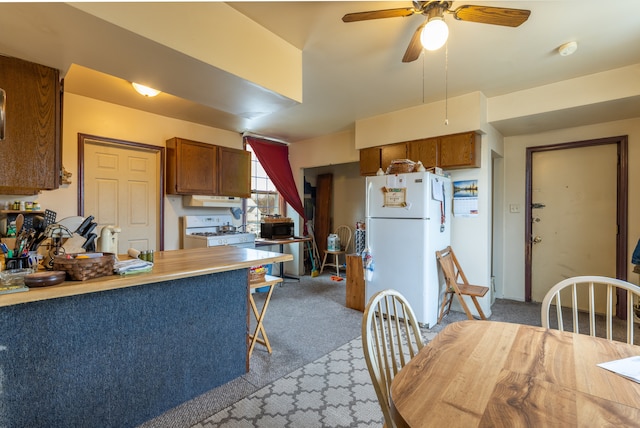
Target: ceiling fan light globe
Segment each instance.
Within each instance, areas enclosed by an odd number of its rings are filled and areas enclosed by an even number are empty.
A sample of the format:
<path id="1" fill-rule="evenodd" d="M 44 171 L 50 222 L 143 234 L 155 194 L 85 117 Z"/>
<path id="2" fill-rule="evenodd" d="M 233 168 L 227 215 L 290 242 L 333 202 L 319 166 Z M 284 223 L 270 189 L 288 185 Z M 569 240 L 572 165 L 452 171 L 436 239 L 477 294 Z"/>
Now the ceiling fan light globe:
<path id="1" fill-rule="evenodd" d="M 140 84 L 133 82 L 132 81 L 132 85 L 137 92 L 142 95 L 146 97 L 153 97 L 157 96 L 160 92 L 160 91 Z"/>
<path id="2" fill-rule="evenodd" d="M 420 37 L 421 43 L 424 48 L 431 51 L 437 50 L 445 44 L 448 38 L 449 30 L 445 21 L 440 17 L 435 17 L 430 19 L 423 29 Z"/>

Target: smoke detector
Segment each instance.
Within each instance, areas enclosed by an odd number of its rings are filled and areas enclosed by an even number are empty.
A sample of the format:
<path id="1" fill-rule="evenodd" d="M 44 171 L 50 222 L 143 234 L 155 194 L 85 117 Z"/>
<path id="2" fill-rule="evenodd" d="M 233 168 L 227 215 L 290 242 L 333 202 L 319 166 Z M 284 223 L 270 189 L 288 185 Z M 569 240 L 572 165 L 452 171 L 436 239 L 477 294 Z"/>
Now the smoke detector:
<path id="1" fill-rule="evenodd" d="M 576 51 L 578 46 L 577 42 L 573 41 L 565 43 L 558 48 L 558 51 L 561 56 L 568 56 L 572 54 Z"/>

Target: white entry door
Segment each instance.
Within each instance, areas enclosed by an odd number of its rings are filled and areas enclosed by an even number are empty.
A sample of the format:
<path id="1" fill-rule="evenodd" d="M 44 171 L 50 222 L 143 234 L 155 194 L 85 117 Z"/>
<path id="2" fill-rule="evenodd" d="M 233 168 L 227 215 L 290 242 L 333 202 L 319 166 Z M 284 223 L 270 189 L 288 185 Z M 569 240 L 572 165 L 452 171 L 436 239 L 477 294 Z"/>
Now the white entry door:
<path id="1" fill-rule="evenodd" d="M 532 234 L 533 240 L 531 273 L 532 301 L 541 302 L 549 289 L 558 282 L 569 277 L 581 275 L 599 275 L 616 278 L 617 197 L 617 148 L 616 143 L 576 148 L 535 152 L 532 158 Z"/>
<path id="2" fill-rule="evenodd" d="M 84 216 L 93 215 L 99 227 L 111 225 L 121 228 L 121 232 L 118 236 L 118 254 L 125 254 L 130 247 L 139 250 L 156 250 L 159 234 L 159 211 L 158 207 L 159 183 L 159 156 L 157 152 L 145 149 L 105 143 L 99 141 L 85 140 L 84 151 Z"/>

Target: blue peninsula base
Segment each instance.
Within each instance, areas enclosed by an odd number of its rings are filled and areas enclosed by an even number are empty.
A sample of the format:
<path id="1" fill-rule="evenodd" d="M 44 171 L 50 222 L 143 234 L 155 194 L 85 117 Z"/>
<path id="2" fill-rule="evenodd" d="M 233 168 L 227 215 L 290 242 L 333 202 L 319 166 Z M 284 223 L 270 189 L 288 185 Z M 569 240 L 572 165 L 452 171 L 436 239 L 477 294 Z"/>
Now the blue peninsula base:
<path id="1" fill-rule="evenodd" d="M 244 374 L 247 369 L 247 269 L 231 271 L 10 306 L 0 308 L 0 427 L 132 427 L 148 420 L 171 408 Z"/>

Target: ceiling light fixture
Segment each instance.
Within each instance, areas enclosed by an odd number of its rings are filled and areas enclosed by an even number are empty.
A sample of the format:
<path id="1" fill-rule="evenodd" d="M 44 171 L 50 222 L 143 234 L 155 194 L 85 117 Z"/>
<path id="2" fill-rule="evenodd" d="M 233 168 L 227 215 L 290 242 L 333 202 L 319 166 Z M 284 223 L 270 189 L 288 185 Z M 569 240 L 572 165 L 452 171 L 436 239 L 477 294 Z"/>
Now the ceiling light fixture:
<path id="1" fill-rule="evenodd" d="M 133 82 L 132 81 L 132 85 L 137 92 L 146 97 L 153 97 L 157 96 L 160 92 L 160 91 L 140 84 Z"/>
<path id="2" fill-rule="evenodd" d="M 434 3 L 432 7 L 427 12 L 427 21 L 421 33 L 420 38 L 422 46 L 427 50 L 432 51 L 437 50 L 445 44 L 448 38 L 449 30 L 443 16 L 447 6 Z"/>
<path id="3" fill-rule="evenodd" d="M 421 43 L 426 50 L 433 51 L 437 50 L 445 44 L 448 38 L 449 31 L 446 23 L 442 17 L 434 17 L 429 20 L 423 29 L 420 37 Z"/>
<path id="4" fill-rule="evenodd" d="M 577 42 L 573 41 L 565 43 L 558 48 L 558 51 L 561 56 L 568 56 L 572 54 L 576 51 L 578 46 Z"/>

